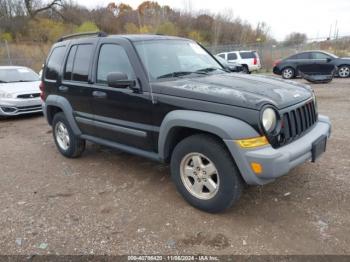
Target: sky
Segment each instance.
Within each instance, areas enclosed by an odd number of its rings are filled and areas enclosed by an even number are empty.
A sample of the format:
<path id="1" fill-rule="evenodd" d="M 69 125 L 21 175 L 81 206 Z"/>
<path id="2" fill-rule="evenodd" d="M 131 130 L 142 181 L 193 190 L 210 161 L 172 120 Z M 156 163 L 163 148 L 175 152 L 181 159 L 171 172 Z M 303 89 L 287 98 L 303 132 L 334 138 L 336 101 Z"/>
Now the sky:
<path id="1" fill-rule="evenodd" d="M 232 13 L 234 18 L 239 17 L 243 20 L 255 26 L 260 22 L 266 22 L 270 28 L 270 32 L 273 37 L 278 40 L 283 40 L 285 36 L 292 32 L 297 32 L 306 33 L 309 38 L 316 38 L 327 37 L 331 34 L 334 35 L 334 28 L 337 26 L 340 36 L 350 36 L 350 0 L 292 0 L 288 1 L 268 0 L 251 0 L 247 1 L 237 0 L 217 0 L 213 1 L 203 0 L 158 0 L 159 5 L 168 5 L 175 9 L 192 10 L 196 12 L 203 10 L 209 11 L 214 14 L 219 13 Z M 119 3 L 124 2 L 135 8 L 144 0 L 126 0 L 122 1 L 104 0 L 96 0 L 92 1 L 76 0 L 76 2 L 89 8 L 97 6 L 105 6 L 111 2 Z"/>

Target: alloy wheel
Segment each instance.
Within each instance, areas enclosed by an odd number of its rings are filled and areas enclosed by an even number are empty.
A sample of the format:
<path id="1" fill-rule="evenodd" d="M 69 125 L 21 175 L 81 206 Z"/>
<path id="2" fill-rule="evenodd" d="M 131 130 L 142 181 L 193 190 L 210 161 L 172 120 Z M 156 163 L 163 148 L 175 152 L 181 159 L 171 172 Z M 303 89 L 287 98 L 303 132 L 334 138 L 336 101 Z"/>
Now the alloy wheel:
<path id="1" fill-rule="evenodd" d="M 350 67 L 344 66 L 340 68 L 338 73 L 340 77 L 344 78 L 349 77 L 350 73 Z"/>
<path id="2" fill-rule="evenodd" d="M 68 130 L 64 123 L 58 121 L 55 127 L 55 134 L 56 140 L 60 148 L 65 151 L 69 149 L 70 143 L 70 139 Z"/>
<path id="3" fill-rule="evenodd" d="M 218 172 L 213 162 L 207 157 L 202 154 L 198 153 L 190 153 L 185 156 L 182 160 L 180 166 L 180 171 L 181 179 L 187 190 L 194 196 L 200 199 L 207 200 L 212 199 L 217 193 L 219 189 L 220 181 Z"/>
<path id="4" fill-rule="evenodd" d="M 288 69 L 284 69 L 283 72 L 283 77 L 287 79 L 291 79 L 293 77 L 294 73 L 294 71 L 290 68 L 286 68 Z"/>

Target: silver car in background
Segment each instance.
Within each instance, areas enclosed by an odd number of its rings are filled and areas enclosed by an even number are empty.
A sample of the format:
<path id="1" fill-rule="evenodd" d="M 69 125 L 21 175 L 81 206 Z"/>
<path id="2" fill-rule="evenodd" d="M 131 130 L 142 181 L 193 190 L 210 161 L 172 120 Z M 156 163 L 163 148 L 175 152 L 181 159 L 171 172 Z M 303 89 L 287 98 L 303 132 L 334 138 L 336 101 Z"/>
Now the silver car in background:
<path id="1" fill-rule="evenodd" d="M 39 89 L 40 82 L 39 75 L 32 70 L 26 67 L 12 66 L 0 66 L 0 116 L 9 116 L 42 112 L 42 103 L 40 97 L 40 87 Z"/>

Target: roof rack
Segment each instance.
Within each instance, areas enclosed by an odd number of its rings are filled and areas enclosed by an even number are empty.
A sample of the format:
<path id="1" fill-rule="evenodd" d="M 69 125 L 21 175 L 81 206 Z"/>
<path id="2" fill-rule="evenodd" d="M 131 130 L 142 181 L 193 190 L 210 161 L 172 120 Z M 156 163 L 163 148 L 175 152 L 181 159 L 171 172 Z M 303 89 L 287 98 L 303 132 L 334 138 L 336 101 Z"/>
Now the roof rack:
<path id="1" fill-rule="evenodd" d="M 57 40 L 57 42 L 59 42 L 72 38 L 87 36 L 92 36 L 96 35 L 98 37 L 104 37 L 108 36 L 108 34 L 104 32 L 100 31 L 96 31 L 98 32 L 89 32 L 73 34 L 65 36 L 62 37 Z"/>

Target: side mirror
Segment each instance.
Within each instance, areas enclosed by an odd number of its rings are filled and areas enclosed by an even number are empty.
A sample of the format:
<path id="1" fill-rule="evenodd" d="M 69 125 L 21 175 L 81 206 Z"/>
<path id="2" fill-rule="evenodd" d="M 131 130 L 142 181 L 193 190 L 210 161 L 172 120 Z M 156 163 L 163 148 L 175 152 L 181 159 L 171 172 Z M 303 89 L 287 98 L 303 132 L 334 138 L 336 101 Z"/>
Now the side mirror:
<path id="1" fill-rule="evenodd" d="M 328 58 L 326 59 L 327 63 L 331 62 L 333 60 L 330 58 Z"/>
<path id="2" fill-rule="evenodd" d="M 112 72 L 107 75 L 107 83 L 109 87 L 121 88 L 125 88 L 130 87 L 132 90 L 136 85 L 136 84 L 135 80 L 129 80 L 127 74 L 120 72 Z"/>

